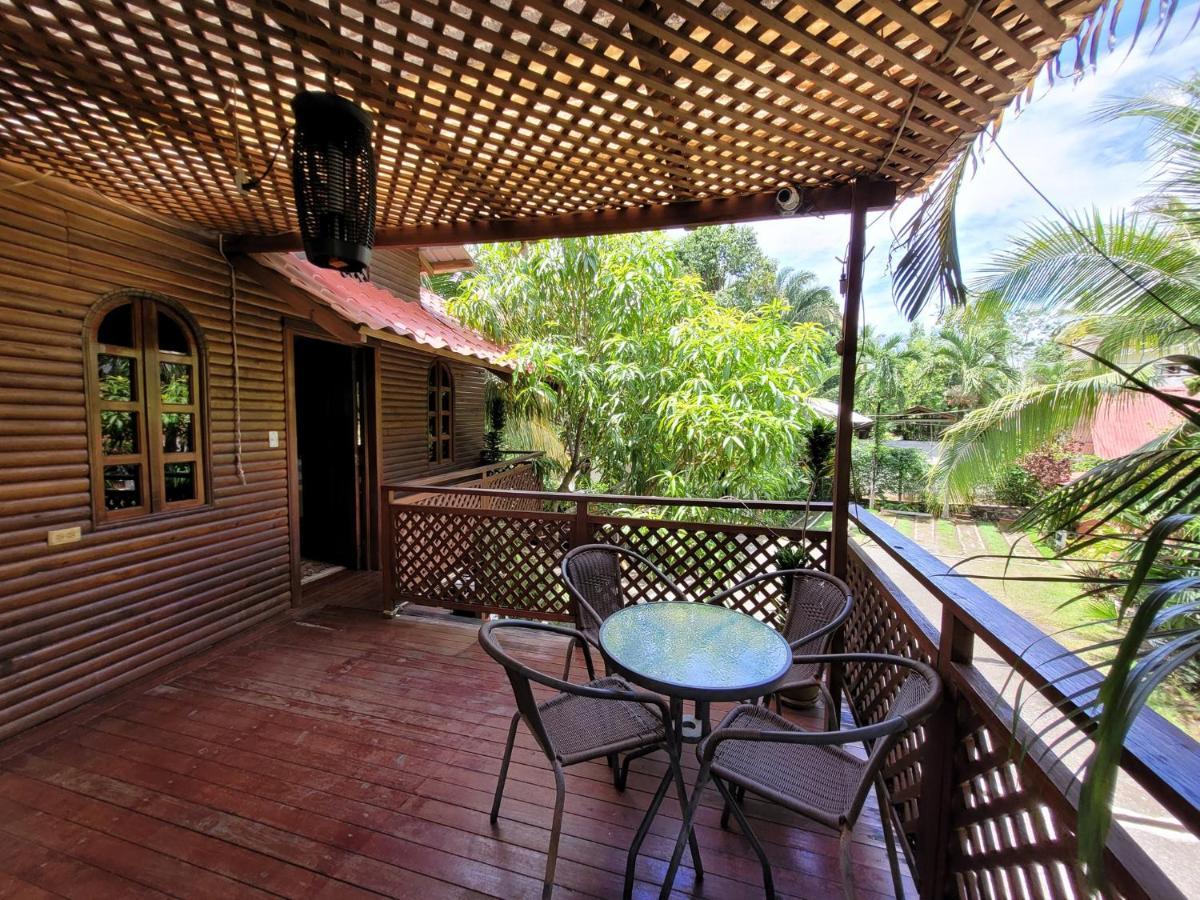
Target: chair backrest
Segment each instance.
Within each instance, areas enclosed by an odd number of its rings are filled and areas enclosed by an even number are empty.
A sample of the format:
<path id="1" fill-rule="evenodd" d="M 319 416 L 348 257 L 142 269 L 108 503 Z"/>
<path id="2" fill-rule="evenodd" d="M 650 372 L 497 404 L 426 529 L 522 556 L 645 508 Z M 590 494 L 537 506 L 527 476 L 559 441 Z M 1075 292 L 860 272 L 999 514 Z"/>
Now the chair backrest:
<path id="1" fill-rule="evenodd" d="M 924 663 L 901 657 L 866 654 L 848 654 L 843 658 L 852 662 L 857 656 L 868 665 L 896 666 L 904 674 L 900 685 L 876 724 L 891 723 L 898 726 L 888 734 L 878 738 L 871 744 L 863 781 L 856 794 L 850 810 L 852 816 L 857 816 L 876 777 L 880 774 L 890 752 L 905 735 L 925 721 L 933 712 L 939 701 L 942 688 L 940 678 L 932 668 Z"/>
<path id="2" fill-rule="evenodd" d="M 795 655 L 811 655 L 826 652 L 833 635 L 850 614 L 853 598 L 848 587 L 841 579 L 815 570 L 791 570 L 792 586 L 783 631 L 784 638 L 791 644 Z M 801 644 L 795 643 L 811 635 L 815 636 Z"/>
<path id="3" fill-rule="evenodd" d="M 532 621 L 498 620 L 484 624 L 479 630 L 478 639 L 485 652 L 502 665 L 511 684 L 518 710 L 548 757 L 553 758 L 554 750 L 541 718 L 531 682 L 535 681 L 550 684 L 558 681 L 524 664 L 507 652 L 501 644 L 498 633 L 506 630 L 518 634 L 523 631 L 547 632 L 566 637 L 580 637 L 574 629 Z"/>
<path id="4" fill-rule="evenodd" d="M 594 633 L 609 616 L 638 599 L 629 589 L 631 584 L 654 585 L 660 588 L 654 593 L 681 600 L 686 598 L 662 570 L 638 553 L 623 547 L 604 544 L 591 544 L 574 548 L 565 555 L 561 564 L 561 573 L 572 600 L 572 611 L 577 627 L 586 633 Z"/>

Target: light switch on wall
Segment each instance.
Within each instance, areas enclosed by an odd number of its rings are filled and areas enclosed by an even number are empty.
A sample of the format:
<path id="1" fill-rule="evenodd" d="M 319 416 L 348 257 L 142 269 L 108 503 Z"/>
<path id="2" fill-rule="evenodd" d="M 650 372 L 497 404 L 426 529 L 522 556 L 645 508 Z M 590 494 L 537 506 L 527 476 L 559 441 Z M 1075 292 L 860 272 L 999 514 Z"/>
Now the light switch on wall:
<path id="1" fill-rule="evenodd" d="M 271 430 L 268 434 L 268 443 L 270 448 L 277 448 L 279 445 L 279 437 L 277 431 Z"/>

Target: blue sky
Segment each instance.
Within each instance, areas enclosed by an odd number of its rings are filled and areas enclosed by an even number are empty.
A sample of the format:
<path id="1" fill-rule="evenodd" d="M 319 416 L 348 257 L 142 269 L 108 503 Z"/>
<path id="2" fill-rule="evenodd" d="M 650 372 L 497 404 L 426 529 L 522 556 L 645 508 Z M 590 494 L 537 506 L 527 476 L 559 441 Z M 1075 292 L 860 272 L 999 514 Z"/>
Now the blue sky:
<path id="1" fill-rule="evenodd" d="M 999 132 L 999 142 L 1022 170 L 1063 210 L 1094 208 L 1105 210 L 1125 208 L 1146 193 L 1146 181 L 1154 176 L 1154 163 L 1148 159 L 1146 126 L 1132 121 L 1099 124 L 1089 121 L 1095 108 L 1107 98 L 1144 94 L 1166 79 L 1183 77 L 1200 65 L 1200 29 L 1187 36 L 1197 3 L 1186 3 L 1158 51 L 1152 51 L 1155 34 L 1144 34 L 1130 54 L 1124 41 L 1101 59 L 1097 70 L 1078 82 L 1060 81 L 1050 88 L 1043 76 L 1033 101 L 1017 115 L 1010 111 Z M 1026 223 L 1052 214 L 1042 201 L 1025 185 L 994 148 L 984 153 L 982 163 L 961 192 L 958 209 L 960 251 L 968 281 L 1009 237 L 1020 233 Z M 848 217 L 836 216 L 823 219 L 781 219 L 752 225 L 765 252 L 783 266 L 814 271 L 825 285 L 836 285 L 847 237 Z M 873 328 L 886 332 L 906 331 L 908 325 L 893 303 L 887 265 L 893 230 L 899 228 L 914 206 L 908 200 L 895 212 L 878 218 L 869 230 L 864 317 Z"/>

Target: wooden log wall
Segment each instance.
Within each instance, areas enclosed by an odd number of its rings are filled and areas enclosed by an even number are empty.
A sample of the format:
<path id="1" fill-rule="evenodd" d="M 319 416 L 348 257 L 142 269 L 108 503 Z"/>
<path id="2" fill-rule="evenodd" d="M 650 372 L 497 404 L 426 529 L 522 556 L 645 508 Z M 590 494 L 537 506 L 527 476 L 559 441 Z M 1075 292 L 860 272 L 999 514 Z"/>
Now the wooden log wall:
<path id="1" fill-rule="evenodd" d="M 426 409 L 428 369 L 436 357 L 383 342 L 380 349 L 382 432 L 381 436 L 382 484 L 393 484 L 426 475 L 435 474 L 479 465 L 485 427 L 485 416 L 483 398 L 486 373 L 484 369 L 457 362 L 448 362 L 454 382 L 454 459 L 436 466 L 428 461 Z"/>
<path id="2" fill-rule="evenodd" d="M 238 310 L 244 485 L 235 474 L 229 272 L 211 238 L 0 160 L 0 740 L 288 608 L 290 601 L 282 328 L 283 306 L 241 278 Z M 190 512 L 95 528 L 90 505 L 84 389 L 83 324 L 89 310 L 103 295 L 123 287 L 147 290 L 174 298 L 193 313 L 207 346 L 209 426 L 213 504 Z M 47 546 L 47 529 L 81 527 L 82 540 L 56 547 Z M 279 447 L 268 447 L 270 430 L 279 432 Z"/>
<path id="3" fill-rule="evenodd" d="M 415 300 L 419 299 L 420 281 L 420 256 L 415 250 L 379 248 L 373 251 L 370 272 L 370 280 L 401 298 Z"/>

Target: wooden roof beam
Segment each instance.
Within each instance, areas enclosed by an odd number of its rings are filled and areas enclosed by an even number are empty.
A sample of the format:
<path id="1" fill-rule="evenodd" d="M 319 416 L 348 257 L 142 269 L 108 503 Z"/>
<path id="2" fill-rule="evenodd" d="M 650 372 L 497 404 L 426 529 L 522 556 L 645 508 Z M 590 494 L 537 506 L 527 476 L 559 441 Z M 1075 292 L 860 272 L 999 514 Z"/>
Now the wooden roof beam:
<path id="1" fill-rule="evenodd" d="M 375 246 L 412 248 L 564 238 L 635 232 L 680 227 L 725 224 L 780 218 L 775 191 L 750 195 L 512 219 L 488 219 L 452 224 L 393 227 L 377 229 Z M 825 188 L 813 188 L 804 190 L 802 215 L 821 216 L 851 212 L 852 189 L 848 183 Z M 263 236 L 245 235 L 228 239 L 224 246 L 231 252 L 249 253 L 298 251 L 302 249 L 301 237 L 296 232 Z M 874 179 L 859 189 L 865 192 L 867 208 L 873 210 L 890 209 L 896 201 L 897 189 L 893 182 Z"/>

